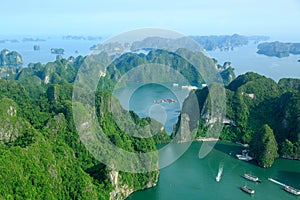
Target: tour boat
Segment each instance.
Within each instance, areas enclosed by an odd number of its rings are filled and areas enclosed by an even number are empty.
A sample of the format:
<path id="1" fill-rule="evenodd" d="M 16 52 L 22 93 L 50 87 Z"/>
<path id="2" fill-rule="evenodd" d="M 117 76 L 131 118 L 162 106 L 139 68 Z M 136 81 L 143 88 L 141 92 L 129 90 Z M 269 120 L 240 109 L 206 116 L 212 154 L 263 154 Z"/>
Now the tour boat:
<path id="1" fill-rule="evenodd" d="M 252 194 L 256 193 L 255 192 L 255 190 L 251 188 L 249 188 L 249 187 L 245 185 L 241 187 L 241 191 L 242 190 L 247 193 Z"/>
<path id="2" fill-rule="evenodd" d="M 259 180 L 259 178 L 255 176 L 248 174 L 244 174 L 243 177 L 251 181 L 257 182 L 261 182 L 261 180 Z"/>

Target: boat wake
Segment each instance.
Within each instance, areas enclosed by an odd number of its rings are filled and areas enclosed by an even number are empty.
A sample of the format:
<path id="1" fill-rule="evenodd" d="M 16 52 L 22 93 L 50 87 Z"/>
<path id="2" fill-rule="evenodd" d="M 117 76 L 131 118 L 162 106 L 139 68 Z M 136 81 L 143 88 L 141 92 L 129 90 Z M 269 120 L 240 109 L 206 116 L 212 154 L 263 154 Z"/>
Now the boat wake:
<path id="1" fill-rule="evenodd" d="M 219 167 L 218 173 L 216 177 L 216 181 L 219 182 L 221 180 L 221 176 L 223 171 L 224 164 L 222 162 L 221 164 L 220 162 Z"/>

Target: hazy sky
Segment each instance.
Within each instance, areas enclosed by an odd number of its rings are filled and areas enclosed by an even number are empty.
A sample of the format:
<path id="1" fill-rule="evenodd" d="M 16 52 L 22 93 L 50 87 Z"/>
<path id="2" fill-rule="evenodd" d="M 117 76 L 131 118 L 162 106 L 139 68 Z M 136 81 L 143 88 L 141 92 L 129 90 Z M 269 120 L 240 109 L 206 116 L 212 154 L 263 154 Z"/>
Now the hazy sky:
<path id="1" fill-rule="evenodd" d="M 11 34 L 16 35 L 23 35 L 21 34 L 34 35 L 70 34 L 77 35 L 112 35 L 138 28 L 153 27 L 169 29 L 188 35 L 229 34 L 237 33 L 246 35 L 257 34 L 273 35 L 279 38 L 297 40 L 300 42 L 300 28 L 299 24 L 300 14 L 300 0 L 146 0 L 48 0 L 17 0 L 13 1 L 2 1 L 0 4 L 1 29 L 0 34 L 5 35 Z"/>

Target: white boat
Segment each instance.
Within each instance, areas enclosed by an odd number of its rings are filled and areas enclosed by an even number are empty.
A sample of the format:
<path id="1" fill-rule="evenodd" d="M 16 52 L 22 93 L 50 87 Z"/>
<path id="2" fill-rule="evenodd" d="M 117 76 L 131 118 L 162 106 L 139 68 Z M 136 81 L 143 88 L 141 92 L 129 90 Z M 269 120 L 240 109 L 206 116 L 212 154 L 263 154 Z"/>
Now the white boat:
<path id="1" fill-rule="evenodd" d="M 249 150 L 245 150 L 247 149 L 243 150 L 242 149 L 242 154 L 236 154 L 236 157 L 240 160 L 249 161 L 253 159 L 254 158 L 248 155 Z"/>
<path id="2" fill-rule="evenodd" d="M 240 160 L 249 161 L 253 159 L 254 158 L 248 155 L 246 155 L 236 154 L 236 157 Z"/>
<path id="3" fill-rule="evenodd" d="M 242 190 L 247 193 L 252 194 L 256 193 L 255 192 L 255 190 L 251 188 L 249 188 L 249 187 L 245 185 L 241 187 L 241 191 Z"/>
<path id="4" fill-rule="evenodd" d="M 287 185 L 271 178 L 269 178 L 267 179 L 275 183 L 283 186 L 284 187 L 283 189 L 288 192 L 295 195 L 300 195 L 300 190 Z"/>
<path id="5" fill-rule="evenodd" d="M 284 190 L 292 194 L 296 195 L 300 195 L 300 190 L 297 189 L 290 186 L 286 186 L 285 185 Z"/>
<path id="6" fill-rule="evenodd" d="M 261 180 L 259 180 L 259 178 L 255 176 L 248 174 L 244 174 L 243 177 L 249 180 L 256 182 L 261 182 Z"/>

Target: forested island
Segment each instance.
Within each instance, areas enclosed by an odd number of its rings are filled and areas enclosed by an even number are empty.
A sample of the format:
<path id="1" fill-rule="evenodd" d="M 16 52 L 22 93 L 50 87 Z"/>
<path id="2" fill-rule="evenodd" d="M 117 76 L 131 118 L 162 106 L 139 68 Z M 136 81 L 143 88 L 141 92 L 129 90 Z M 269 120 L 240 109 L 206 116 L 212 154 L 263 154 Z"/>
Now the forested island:
<path id="1" fill-rule="evenodd" d="M 8 66 L 0 68 L 4 74 L 0 80 L 0 119 L 0 162 L 2 167 L 0 171 L 0 197 L 6 199 L 124 199 L 132 192 L 155 186 L 158 180 L 159 171 L 144 173 L 132 173 L 117 171 L 106 166 L 95 159 L 82 143 L 76 130 L 74 123 L 72 109 L 72 96 L 75 78 L 80 67 L 87 67 L 92 63 L 89 57 L 78 56 L 67 59 L 62 58 L 46 64 L 32 63 L 26 68 L 19 68 Z M 227 141 L 249 143 L 251 152 L 260 167 L 270 167 L 278 156 L 291 159 L 300 159 L 300 79 L 282 79 L 277 83 L 273 80 L 252 72 L 235 77 L 230 61 L 222 65 L 198 52 L 191 52 L 185 49 L 178 49 L 182 54 L 186 53 L 200 60 L 202 66 L 211 65 L 219 72 L 226 86 L 226 115 L 223 119 L 225 126 L 219 138 Z M 149 138 L 136 138 L 125 132 L 118 127 L 113 117 L 109 106 L 113 88 L 122 75 L 134 68 L 143 64 L 154 63 L 167 65 L 184 75 L 189 82 L 198 87 L 204 83 L 203 78 L 196 72 L 197 66 L 193 66 L 184 59 L 174 53 L 159 49 L 149 50 L 149 54 L 125 53 L 100 72 L 100 78 L 96 93 L 95 110 L 104 111 L 97 114 L 97 119 L 105 134 L 113 144 L 130 152 L 142 153 L 156 150 L 156 144 L 169 142 L 172 136 L 168 136 L 164 129 L 157 129 L 156 136 Z M 202 112 L 196 137 L 200 136 L 205 137 L 207 128 L 211 122 L 207 117 L 210 111 L 209 100 L 209 87 L 214 83 L 209 83 L 208 87 L 195 90 Z M 137 125 L 143 126 L 151 121 L 160 126 L 155 120 L 148 118 L 141 119 L 133 111 L 121 110 L 125 115 L 133 118 Z M 110 55 L 104 54 L 97 56 L 103 56 L 110 60 Z M 188 106 L 189 97 L 182 106 Z M 214 73 L 207 72 L 207 76 L 214 76 Z M 162 76 L 158 72 L 155 76 Z"/>
<path id="2" fill-rule="evenodd" d="M 64 51 L 66 51 L 62 48 L 51 48 L 51 52 L 52 54 L 56 54 L 60 55 L 64 54 Z"/>
<path id="3" fill-rule="evenodd" d="M 148 37 L 140 41 L 136 41 L 131 44 L 127 43 L 123 44 L 117 42 L 113 43 L 109 43 L 109 44 L 105 46 L 101 46 L 102 49 L 99 49 L 99 45 L 94 45 L 89 49 L 94 50 L 104 50 L 103 49 L 107 50 L 112 51 L 117 49 L 121 51 L 124 49 L 129 49 L 132 51 L 141 47 L 146 47 L 146 46 L 150 47 L 154 45 L 157 45 L 166 47 L 170 47 L 176 45 L 181 46 L 185 46 L 190 42 L 189 37 L 199 43 L 202 48 L 208 51 L 218 50 L 225 51 L 233 50 L 236 47 L 247 45 L 251 42 L 256 44 L 260 42 L 269 40 L 269 36 L 259 36 L 261 35 L 253 36 L 245 36 L 237 34 L 232 35 L 222 35 L 200 36 L 193 36 L 177 38 L 172 39 L 168 38 L 156 37 Z M 199 50 L 199 46 L 190 45 L 192 46 L 188 47 L 192 50 L 194 49 Z M 145 50 L 152 49 L 149 48 Z"/>
<path id="4" fill-rule="evenodd" d="M 15 51 L 10 51 L 6 49 L 5 49 L 0 52 L 0 67 L 21 67 L 23 63 L 21 55 Z"/>
<path id="5" fill-rule="evenodd" d="M 257 52 L 258 54 L 262 54 L 268 56 L 274 56 L 280 58 L 284 57 L 288 57 L 291 54 L 297 55 L 300 54 L 300 43 L 284 43 L 276 41 L 274 42 L 268 42 L 262 43 L 257 46 L 258 50 Z"/>
<path id="6" fill-rule="evenodd" d="M 236 47 L 238 47 L 246 45 L 252 42 L 256 44 L 256 43 L 269 40 L 269 36 L 245 36 L 237 34 L 232 34 L 234 35 L 222 35 L 214 36 L 216 35 L 208 36 L 190 36 L 195 40 L 199 43 L 199 44 L 203 46 L 204 49 L 208 51 L 212 51 L 218 49 L 222 51 L 225 51 L 232 50 Z"/>
<path id="7" fill-rule="evenodd" d="M 224 140 L 250 144 L 250 154 L 255 157 L 258 165 L 264 167 L 270 167 L 278 156 L 291 159 L 300 159 L 300 100 L 300 79 L 294 79 L 286 78 L 282 79 L 277 83 L 273 80 L 252 72 L 239 76 L 226 86 L 226 115 L 222 120 L 225 125 L 220 136 L 220 140 Z M 208 117 L 210 112 L 208 101 L 209 97 L 209 88 L 205 88 L 196 92 L 199 102 L 203 102 L 200 105 L 200 110 L 205 110 L 204 118 L 201 118 L 197 136 L 206 137 L 207 126 L 212 122 Z"/>

